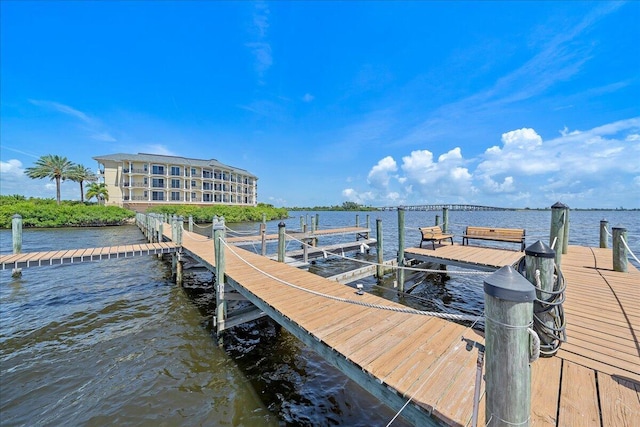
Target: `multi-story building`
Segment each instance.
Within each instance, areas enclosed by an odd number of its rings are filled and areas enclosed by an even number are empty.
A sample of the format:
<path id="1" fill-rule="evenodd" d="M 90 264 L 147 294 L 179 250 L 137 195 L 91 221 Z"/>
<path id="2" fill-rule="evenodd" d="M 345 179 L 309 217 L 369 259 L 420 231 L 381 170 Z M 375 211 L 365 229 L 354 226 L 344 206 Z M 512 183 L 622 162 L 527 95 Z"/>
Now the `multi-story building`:
<path id="1" fill-rule="evenodd" d="M 226 165 L 214 159 L 208 160 L 195 159 L 173 156 L 140 153 L 136 154 L 119 153 L 93 157 L 99 164 L 100 176 L 107 186 L 109 197 L 107 204 L 120 206 L 141 212 L 152 206 L 171 204 L 193 204 L 204 205 L 219 204 L 257 206 L 257 177 L 245 170 Z"/>

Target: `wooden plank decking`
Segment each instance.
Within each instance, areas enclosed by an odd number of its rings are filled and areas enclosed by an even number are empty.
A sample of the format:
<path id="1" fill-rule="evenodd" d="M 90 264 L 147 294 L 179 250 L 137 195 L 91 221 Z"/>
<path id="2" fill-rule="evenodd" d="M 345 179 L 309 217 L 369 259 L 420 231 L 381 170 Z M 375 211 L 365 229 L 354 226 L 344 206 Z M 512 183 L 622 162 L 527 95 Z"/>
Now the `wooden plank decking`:
<path id="1" fill-rule="evenodd" d="M 168 253 L 172 253 L 176 251 L 176 245 L 170 242 L 164 242 L 162 243 L 153 243 L 126 245 L 107 247 L 90 248 L 55 251 L 36 252 L 4 255 L 0 255 L 0 264 L 2 270 L 18 268 L 27 268 L 39 266 L 45 266 L 76 263 L 94 261 L 117 258 L 125 258 L 135 256 Z"/>
<path id="2" fill-rule="evenodd" d="M 413 402 L 433 414 L 436 419 L 450 425 L 470 425 L 473 405 L 472 401 L 477 352 L 466 348 L 462 336 L 483 342 L 481 334 L 454 323 L 435 318 L 383 310 L 336 301 L 309 292 L 318 292 L 336 297 L 389 306 L 398 305 L 371 295 L 356 296 L 353 290 L 317 276 L 237 248 L 226 248 L 226 278 L 265 311 L 288 321 L 303 333 L 297 335 L 304 341 L 305 335 L 337 353 L 351 366 L 404 396 L 413 396 Z M 569 340 L 555 357 L 540 359 L 532 365 L 532 425 L 573 426 L 640 426 L 640 353 L 638 349 L 639 314 L 638 305 L 640 278 L 638 271 L 630 265 L 630 273 L 611 272 L 611 251 L 571 246 L 568 254 L 563 257 L 563 271 L 568 284 L 566 308 Z M 412 248 L 404 251 L 415 254 L 421 251 L 453 263 L 487 269 L 516 264 L 523 252 L 469 246 L 443 245 L 434 250 Z M 206 263 L 215 265 L 211 241 L 184 245 Z M 483 396 L 478 425 L 485 425 Z M 308 291 L 291 287 L 282 282 L 291 283 Z M 607 310 L 599 315 L 598 309 Z M 348 365 L 343 371 L 350 372 Z"/>

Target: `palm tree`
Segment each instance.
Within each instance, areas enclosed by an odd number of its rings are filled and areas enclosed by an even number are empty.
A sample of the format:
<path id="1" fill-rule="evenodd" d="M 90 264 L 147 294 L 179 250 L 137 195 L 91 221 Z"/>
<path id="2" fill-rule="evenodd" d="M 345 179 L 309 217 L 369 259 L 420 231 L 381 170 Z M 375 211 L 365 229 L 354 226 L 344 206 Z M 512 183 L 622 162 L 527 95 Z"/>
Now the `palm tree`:
<path id="1" fill-rule="evenodd" d="M 105 183 L 100 183 L 92 182 L 88 187 L 86 192 L 87 200 L 89 200 L 94 197 L 96 198 L 99 203 L 106 200 L 107 202 L 109 199 L 108 190 Z"/>
<path id="2" fill-rule="evenodd" d="M 56 181 L 56 195 L 57 203 L 60 204 L 61 197 L 60 192 L 61 181 L 63 181 L 69 177 L 69 173 L 71 168 L 74 164 L 65 157 L 54 155 L 44 155 L 37 160 L 34 167 L 26 168 L 25 172 L 27 176 L 33 179 L 38 179 L 49 178 Z"/>
<path id="3" fill-rule="evenodd" d="M 97 181 L 97 176 L 88 168 L 80 164 L 76 164 L 71 167 L 69 174 L 68 179 L 72 181 L 80 183 L 81 202 L 84 202 L 84 193 L 83 184 L 85 181 L 89 182 L 93 182 Z"/>

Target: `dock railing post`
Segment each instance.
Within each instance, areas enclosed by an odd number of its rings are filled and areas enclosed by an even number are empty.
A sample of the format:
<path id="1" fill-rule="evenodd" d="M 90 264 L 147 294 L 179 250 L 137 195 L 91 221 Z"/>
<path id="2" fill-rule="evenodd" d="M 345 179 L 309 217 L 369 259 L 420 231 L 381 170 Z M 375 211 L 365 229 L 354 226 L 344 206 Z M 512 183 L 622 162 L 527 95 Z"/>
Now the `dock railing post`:
<path id="1" fill-rule="evenodd" d="M 266 256 L 266 222 L 265 224 L 264 222 L 260 224 L 261 245 L 261 254 L 262 256 Z"/>
<path id="2" fill-rule="evenodd" d="M 22 216 L 18 214 L 14 214 L 12 218 L 12 240 L 13 254 L 20 254 L 22 250 L 22 237 L 23 225 Z M 12 277 L 16 278 L 21 277 L 23 271 L 19 268 L 12 268 Z"/>
<path id="3" fill-rule="evenodd" d="M 627 229 L 619 225 L 612 228 L 612 241 L 613 263 L 613 269 L 617 272 L 628 272 L 628 254 L 627 249 L 624 243 L 627 241 Z"/>
<path id="4" fill-rule="evenodd" d="M 443 233 L 448 233 L 449 227 L 448 210 L 450 209 L 447 207 L 443 207 L 442 213 L 443 219 L 443 228 L 442 226 Z"/>
<path id="5" fill-rule="evenodd" d="M 216 270 L 215 274 L 216 296 L 216 306 L 215 325 L 218 339 L 218 343 L 221 347 L 223 343 L 222 333 L 225 329 L 226 311 L 225 288 L 225 249 L 223 243 L 225 236 L 225 230 L 224 217 L 220 221 L 216 218 L 213 227 L 213 235 Z"/>
<path id="6" fill-rule="evenodd" d="M 557 201 L 551 208 L 551 218 L 550 241 L 549 245 L 555 252 L 555 263 L 559 266 L 561 265 L 562 249 L 564 246 L 564 235 L 567 206 Z"/>
<path id="7" fill-rule="evenodd" d="M 608 222 L 605 218 L 600 221 L 599 248 L 607 248 L 608 246 L 608 237 L 607 232 L 608 226 Z"/>
<path id="8" fill-rule="evenodd" d="M 284 262 L 285 256 L 285 223 L 281 221 L 278 225 L 278 248 L 277 261 L 280 262 Z"/>
<path id="9" fill-rule="evenodd" d="M 533 328 L 540 338 L 541 353 L 545 356 L 553 356 L 560 347 L 561 341 L 555 338 L 556 334 L 552 333 L 543 333 L 546 331 L 554 331 L 556 328 L 556 321 L 559 316 L 554 306 L 547 304 L 555 298 L 556 283 L 555 274 L 555 251 L 543 242 L 539 240 L 525 249 L 525 276 L 529 282 L 533 284 L 536 289 L 536 299 L 533 310 L 538 320 L 534 321 Z"/>
<path id="10" fill-rule="evenodd" d="M 304 216 L 301 215 L 300 218 L 300 231 L 303 232 L 305 231 L 305 225 Z"/>
<path id="11" fill-rule="evenodd" d="M 356 214 L 355 217 L 355 227 L 358 228 L 360 227 L 359 214 Z M 356 232 L 356 241 L 358 241 L 360 237 L 360 234 Z"/>
<path id="12" fill-rule="evenodd" d="M 189 215 L 188 220 L 188 230 L 189 232 L 193 232 L 193 224 L 194 224 L 193 220 L 193 216 L 191 215 Z"/>
<path id="13" fill-rule="evenodd" d="M 533 303 L 536 294 L 534 286 L 529 282 L 511 266 L 505 266 L 488 277 L 484 282 L 486 323 L 485 327 L 486 365 L 485 370 L 486 392 L 486 403 L 485 414 L 487 425 L 507 427 L 529 425 L 531 404 L 530 336 L 528 330 L 531 326 L 533 315 Z"/>
<path id="14" fill-rule="evenodd" d="M 400 292 L 404 292 L 404 280 L 405 276 L 404 263 L 404 256 L 405 234 L 404 225 L 405 227 L 405 216 L 404 207 L 398 207 L 398 243 L 397 266 L 397 279 L 398 285 Z"/>
<path id="15" fill-rule="evenodd" d="M 377 255 L 376 276 L 377 280 L 382 280 L 384 276 L 384 264 L 383 242 L 383 238 L 382 219 L 377 217 L 376 222 L 376 251 Z"/>
<path id="16" fill-rule="evenodd" d="M 435 224 L 436 226 L 440 225 L 440 217 L 441 216 L 437 215 L 435 217 Z"/>

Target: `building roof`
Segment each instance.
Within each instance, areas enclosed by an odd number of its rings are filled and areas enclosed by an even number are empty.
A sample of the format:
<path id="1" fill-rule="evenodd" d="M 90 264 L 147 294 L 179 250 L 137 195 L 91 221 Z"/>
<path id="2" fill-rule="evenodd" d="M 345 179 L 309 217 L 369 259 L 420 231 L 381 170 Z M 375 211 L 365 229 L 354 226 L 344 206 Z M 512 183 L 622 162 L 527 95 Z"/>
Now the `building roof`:
<path id="1" fill-rule="evenodd" d="M 202 159 L 196 159 L 176 156 L 142 153 L 135 154 L 123 153 L 118 153 L 114 154 L 98 156 L 93 157 L 94 160 L 99 161 L 140 161 L 154 163 L 165 163 L 170 164 L 174 162 L 181 165 L 187 165 L 197 167 L 216 167 L 228 169 L 234 172 L 243 174 L 257 179 L 257 177 L 249 172 L 243 169 L 224 164 L 215 159 L 206 160 Z"/>

